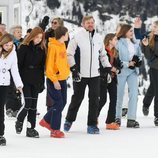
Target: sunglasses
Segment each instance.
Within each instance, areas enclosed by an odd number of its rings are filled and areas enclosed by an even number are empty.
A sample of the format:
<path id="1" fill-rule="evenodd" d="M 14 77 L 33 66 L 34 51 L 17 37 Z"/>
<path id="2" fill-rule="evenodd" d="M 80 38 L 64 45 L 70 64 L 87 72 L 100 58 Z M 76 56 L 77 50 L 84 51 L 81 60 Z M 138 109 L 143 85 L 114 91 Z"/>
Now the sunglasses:
<path id="1" fill-rule="evenodd" d="M 57 21 L 51 21 L 53 22 L 51 23 L 56 25 L 57 23 Z"/>

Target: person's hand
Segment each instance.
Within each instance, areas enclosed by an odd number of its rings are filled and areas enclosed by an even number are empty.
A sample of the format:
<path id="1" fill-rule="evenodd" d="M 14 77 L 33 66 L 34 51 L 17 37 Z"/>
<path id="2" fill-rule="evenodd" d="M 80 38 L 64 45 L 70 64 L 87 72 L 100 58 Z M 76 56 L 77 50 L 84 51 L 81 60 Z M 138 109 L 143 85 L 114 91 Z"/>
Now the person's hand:
<path id="1" fill-rule="evenodd" d="M 118 72 L 116 71 L 118 70 L 114 67 L 112 67 L 111 71 L 114 73 Z"/>
<path id="2" fill-rule="evenodd" d="M 144 46 L 148 46 L 149 45 L 149 41 L 148 38 L 144 38 L 142 41 L 142 42 Z"/>
<path id="3" fill-rule="evenodd" d="M 134 24 L 134 28 L 141 28 L 142 24 L 142 21 L 140 17 L 139 16 L 135 18 Z"/>
<path id="4" fill-rule="evenodd" d="M 74 82 L 80 82 L 81 80 L 80 73 L 79 73 L 76 65 L 75 65 L 70 68 L 70 69 L 72 73 L 72 78 Z"/>
<path id="5" fill-rule="evenodd" d="M 130 67 L 134 67 L 136 63 L 135 61 L 130 61 L 128 66 Z"/>
<path id="6" fill-rule="evenodd" d="M 23 92 L 22 87 L 17 87 L 17 91 L 18 89 L 22 95 Z"/>
<path id="7" fill-rule="evenodd" d="M 54 82 L 54 88 L 57 90 L 61 90 L 61 86 L 59 82 L 57 81 L 58 82 Z"/>

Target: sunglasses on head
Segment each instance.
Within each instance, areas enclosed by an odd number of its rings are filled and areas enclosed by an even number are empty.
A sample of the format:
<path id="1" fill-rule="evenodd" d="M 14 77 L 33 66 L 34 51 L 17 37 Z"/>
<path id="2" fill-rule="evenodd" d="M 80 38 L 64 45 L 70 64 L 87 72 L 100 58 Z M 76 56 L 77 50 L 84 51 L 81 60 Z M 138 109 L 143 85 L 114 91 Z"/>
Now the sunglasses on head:
<path id="1" fill-rule="evenodd" d="M 57 21 L 51 21 L 53 22 L 51 23 L 56 25 L 57 23 Z"/>

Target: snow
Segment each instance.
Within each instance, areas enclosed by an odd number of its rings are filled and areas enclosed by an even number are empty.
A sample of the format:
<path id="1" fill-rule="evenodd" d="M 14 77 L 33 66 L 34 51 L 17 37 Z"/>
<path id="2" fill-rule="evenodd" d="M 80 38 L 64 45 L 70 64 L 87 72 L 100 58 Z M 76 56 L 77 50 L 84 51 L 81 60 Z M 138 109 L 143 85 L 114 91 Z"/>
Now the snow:
<path id="1" fill-rule="evenodd" d="M 101 134 L 97 135 L 90 135 L 86 133 L 87 124 L 86 126 L 88 109 L 87 103 L 88 104 L 87 92 L 86 90 L 85 98 L 78 113 L 77 119 L 74 123 L 70 131 L 71 132 L 66 133 L 66 138 L 60 139 L 55 138 L 51 138 L 48 130 L 39 126 L 38 123 L 45 113 L 46 112 L 45 101 L 45 91 L 39 96 L 38 105 L 38 110 L 41 114 L 37 119 L 37 125 L 36 129 L 40 132 L 40 138 L 28 138 L 25 136 L 26 130 L 26 122 L 25 122 L 23 131 L 20 135 L 16 135 L 14 126 L 16 121 L 13 119 L 6 118 L 6 125 L 5 136 L 7 140 L 7 146 L 1 147 L 1 157 L 6 158 L 11 158 L 9 157 L 18 158 L 46 158 L 50 157 L 61 158 L 79 158 L 83 157 L 100 158 L 106 157 L 115 158 L 123 158 L 144 157 L 142 158 L 155 157 L 157 156 L 157 148 L 158 136 L 157 137 L 158 128 L 155 127 L 153 121 L 153 103 L 150 109 L 149 117 L 144 117 L 142 113 L 142 100 L 143 96 L 139 96 L 138 105 L 138 120 L 141 126 L 141 129 L 130 129 L 126 128 L 126 120 L 124 117 L 122 120 L 122 126 L 120 130 L 116 131 L 105 130 L 105 123 L 104 123 L 107 111 L 107 105 L 102 109 L 101 114 L 99 118 L 99 126 Z M 72 89 L 68 89 L 68 102 L 63 112 L 62 127 L 63 130 L 63 125 L 68 106 L 69 105 L 72 93 Z"/>
<path id="2" fill-rule="evenodd" d="M 39 139 L 28 138 L 25 136 L 26 132 L 26 123 L 25 121 L 23 132 L 18 136 L 15 131 L 15 119 L 6 118 L 5 122 L 6 126 L 5 132 L 5 136 L 7 140 L 7 147 L 0 147 L 0 154 L 1 158 L 46 158 L 50 157 L 55 158 L 79 158 L 83 157 L 90 158 L 102 158 L 106 157 L 115 158 L 127 158 L 140 157 L 147 158 L 151 157 L 156 158 L 157 156 L 157 149 L 158 135 L 157 137 L 158 129 L 154 126 L 153 119 L 154 121 L 153 112 L 153 104 L 151 105 L 150 112 L 148 117 L 144 117 L 142 113 L 142 103 L 143 95 L 139 96 L 138 103 L 138 121 L 141 127 L 140 129 L 130 129 L 126 128 L 126 118 L 122 118 L 122 126 L 120 130 L 116 131 L 105 130 L 105 120 L 107 112 L 108 102 L 102 110 L 100 115 L 99 120 L 100 135 L 88 135 L 86 132 L 87 127 L 88 99 L 88 93 L 85 94 L 85 98 L 78 113 L 77 119 L 74 123 L 70 131 L 71 132 L 66 133 L 66 138 L 60 139 L 50 138 L 50 133 L 45 129 L 39 126 L 38 123 L 42 118 L 46 111 L 45 100 L 45 91 L 39 96 L 38 105 L 38 110 L 41 114 L 37 119 L 37 125 L 36 129 L 39 131 L 40 135 Z M 31 13 L 30 18 L 28 25 L 26 25 L 25 19 L 30 13 L 32 6 L 28 0 L 23 0 L 22 7 L 22 24 L 24 32 L 23 31 L 24 35 L 27 28 L 36 26 L 42 18 L 46 15 L 51 17 L 58 16 L 62 17 L 61 14 L 62 10 L 65 14 L 67 10 L 71 10 L 72 2 L 74 0 L 69 0 L 61 1 L 61 7 L 57 10 L 51 11 L 46 5 L 46 0 L 40 1 L 34 1 L 34 7 Z M 96 25 L 99 32 L 103 31 L 102 35 L 110 32 L 114 32 L 119 21 L 119 15 L 111 15 L 113 18 L 108 21 L 104 22 L 104 25 L 98 17 L 98 11 L 92 13 L 96 20 Z M 68 101 L 63 113 L 62 125 L 62 129 L 68 106 L 69 105 L 72 93 L 72 89 L 68 89 Z M 65 23 L 65 26 L 69 28 L 69 32 L 73 33 L 72 32 L 77 27 L 69 23 Z M 146 25 L 147 25 L 157 19 L 157 17 L 154 17 L 146 21 Z M 64 15 L 62 16 L 69 19 L 72 15 L 68 16 Z M 128 17 L 124 17 L 124 20 L 128 19 Z"/>

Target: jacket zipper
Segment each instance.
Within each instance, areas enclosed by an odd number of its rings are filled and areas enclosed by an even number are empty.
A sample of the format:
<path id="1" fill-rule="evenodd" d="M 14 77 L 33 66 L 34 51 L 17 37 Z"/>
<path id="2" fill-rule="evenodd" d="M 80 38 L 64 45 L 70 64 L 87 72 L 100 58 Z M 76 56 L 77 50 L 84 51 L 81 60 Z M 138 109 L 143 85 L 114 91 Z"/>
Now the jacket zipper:
<path id="1" fill-rule="evenodd" d="M 91 75 L 92 63 L 92 37 L 90 32 L 89 35 L 90 43 L 91 51 L 90 56 L 91 54 L 90 63 L 90 77 L 91 79 Z"/>

